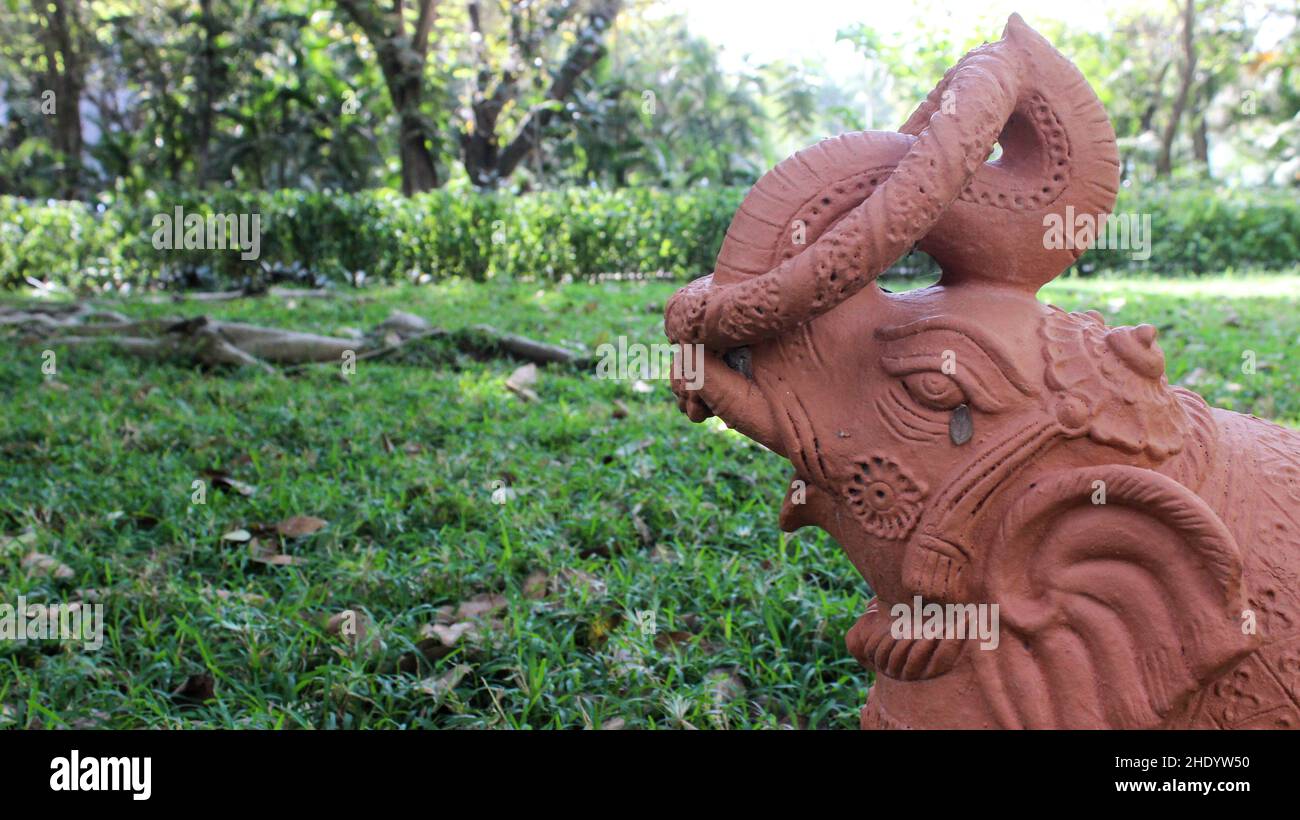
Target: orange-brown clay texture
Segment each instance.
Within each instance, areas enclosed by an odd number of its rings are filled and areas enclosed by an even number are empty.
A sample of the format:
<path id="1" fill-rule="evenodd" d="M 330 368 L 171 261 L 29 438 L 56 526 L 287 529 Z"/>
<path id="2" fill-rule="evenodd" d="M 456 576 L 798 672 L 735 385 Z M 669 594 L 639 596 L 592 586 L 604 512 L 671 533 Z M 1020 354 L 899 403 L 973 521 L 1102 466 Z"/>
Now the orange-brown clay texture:
<path id="1" fill-rule="evenodd" d="M 672 342 L 700 346 L 704 375 L 697 389 L 675 379 L 679 404 L 695 422 L 714 415 L 793 463 L 792 487 L 780 514 L 784 529 L 818 525 L 838 541 L 877 595 L 847 637 L 848 648 L 876 677 L 861 718 L 863 727 L 1296 727 L 1300 711 L 1300 433 L 1208 406 L 1201 396 L 1169 385 L 1154 327 L 1108 327 L 1098 313 L 1065 313 L 1036 299 L 1037 290 L 1075 262 L 1084 247 L 1056 247 L 1044 240 L 1050 219 L 1110 213 L 1120 177 L 1115 137 L 1103 107 L 1077 68 L 1015 15 L 999 41 L 973 50 L 954 66 L 898 132 L 849 133 L 821 142 L 781 162 L 754 186 L 734 218 L 712 274 L 681 289 L 667 305 L 665 327 Z M 959 614 L 996 606 L 997 644 L 944 633 L 899 635 L 896 607 L 919 602 Z M 876 277 L 915 245 L 936 258 L 944 274 L 933 287 L 892 295 L 874 285 Z M 1003 154 L 986 162 L 996 141 Z"/>

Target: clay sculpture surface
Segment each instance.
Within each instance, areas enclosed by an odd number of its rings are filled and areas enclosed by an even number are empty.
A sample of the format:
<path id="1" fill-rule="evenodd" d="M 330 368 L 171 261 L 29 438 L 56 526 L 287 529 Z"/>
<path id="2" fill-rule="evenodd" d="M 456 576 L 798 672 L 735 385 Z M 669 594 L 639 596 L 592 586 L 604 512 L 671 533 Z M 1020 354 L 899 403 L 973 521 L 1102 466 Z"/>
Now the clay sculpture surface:
<path id="1" fill-rule="evenodd" d="M 860 719 L 863 727 L 1296 727 L 1300 712 L 1300 432 L 1209 406 L 1199 395 L 1169 384 L 1154 326 L 1108 327 L 1097 312 L 1068 313 L 1038 301 L 1036 291 L 1075 262 L 1086 247 L 1053 247 L 1043 239 L 1048 214 L 1110 214 L 1120 178 L 1116 141 L 1106 113 L 1080 71 L 1015 15 L 1000 40 L 973 50 L 951 69 L 898 132 L 846 133 L 801 151 L 773 168 L 749 192 L 730 227 L 713 273 L 679 290 L 666 306 L 666 335 L 702 357 L 703 381 L 672 384 L 681 408 L 697 423 L 712 415 L 790 461 L 795 471 L 779 520 L 785 530 L 816 524 L 834 537 L 877 595 L 847 636 L 848 649 L 876 677 Z M 916 601 L 942 606 L 997 605 L 1000 638 L 995 649 L 952 635 L 896 637 L 894 607 Z M 873 284 L 876 277 L 915 245 L 943 269 L 937 285 L 894 295 Z"/>

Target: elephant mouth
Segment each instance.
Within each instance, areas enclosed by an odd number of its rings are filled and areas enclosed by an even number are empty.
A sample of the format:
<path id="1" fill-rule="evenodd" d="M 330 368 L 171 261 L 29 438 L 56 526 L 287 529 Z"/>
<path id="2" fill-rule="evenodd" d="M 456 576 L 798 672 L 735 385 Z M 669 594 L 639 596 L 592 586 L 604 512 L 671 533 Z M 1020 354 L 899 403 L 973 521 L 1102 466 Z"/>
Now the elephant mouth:
<path id="1" fill-rule="evenodd" d="M 873 598 L 868 604 L 866 611 L 849 631 L 845 640 L 850 652 L 864 668 L 893 679 L 904 681 L 918 681 L 936 678 L 952 670 L 970 640 L 962 638 L 895 637 L 897 619 L 886 613 L 894 611 L 895 607 L 883 607 L 878 598 Z"/>
<path id="2" fill-rule="evenodd" d="M 676 398 L 679 411 L 685 414 L 693 423 L 700 423 L 713 416 L 714 412 L 701 395 L 699 390 L 688 389 L 686 382 L 675 374 L 670 381 L 670 389 Z"/>

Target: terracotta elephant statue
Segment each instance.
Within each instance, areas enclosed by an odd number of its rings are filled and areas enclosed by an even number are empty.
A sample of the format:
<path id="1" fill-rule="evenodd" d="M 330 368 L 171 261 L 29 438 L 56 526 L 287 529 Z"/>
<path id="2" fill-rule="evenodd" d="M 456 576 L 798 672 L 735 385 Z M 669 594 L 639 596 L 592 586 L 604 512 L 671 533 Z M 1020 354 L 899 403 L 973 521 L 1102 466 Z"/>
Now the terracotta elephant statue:
<path id="1" fill-rule="evenodd" d="M 1044 242 L 1049 215 L 1111 213 L 1120 181 L 1116 138 L 1105 111 L 1079 70 L 1015 15 L 999 41 L 974 49 L 952 68 L 898 132 L 847 133 L 800 151 L 770 170 L 748 193 L 729 228 L 713 273 L 678 290 L 665 308 L 668 339 L 701 357 L 703 380 L 672 382 L 680 407 L 697 423 L 712 415 L 791 462 L 795 473 L 779 518 L 783 530 L 819 525 L 837 541 L 877 595 L 846 638 L 850 652 L 876 676 L 861 716 L 862 727 L 1295 727 L 1300 715 L 1300 432 L 1209 406 L 1198 394 L 1169 385 L 1154 326 L 1108 327 L 1097 312 L 1069 313 L 1038 301 L 1036 291 L 1074 263 L 1086 248 Z M 996 606 L 1000 636 L 995 648 L 949 633 L 899 635 L 897 607 L 915 602 L 966 617 L 977 606 Z M 873 281 L 914 245 L 935 259 L 943 274 L 936 285 L 904 293 L 887 293 Z"/>

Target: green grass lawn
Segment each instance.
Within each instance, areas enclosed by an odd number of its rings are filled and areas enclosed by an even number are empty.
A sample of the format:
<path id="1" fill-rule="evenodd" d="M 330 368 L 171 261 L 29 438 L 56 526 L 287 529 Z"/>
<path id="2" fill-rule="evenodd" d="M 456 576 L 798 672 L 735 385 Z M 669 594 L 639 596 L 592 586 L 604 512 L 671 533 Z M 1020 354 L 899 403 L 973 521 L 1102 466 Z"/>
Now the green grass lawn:
<path id="1" fill-rule="evenodd" d="M 424 364 L 362 361 L 346 380 L 335 366 L 315 366 L 285 376 L 145 363 L 93 348 L 58 350 L 58 378 L 44 379 L 39 348 L 10 346 L 0 363 L 0 603 L 92 600 L 104 604 L 108 637 L 98 652 L 56 643 L 0 642 L 0 725 L 39 727 L 777 727 L 854 727 L 869 682 L 841 640 L 865 603 L 866 587 L 823 533 L 780 534 L 775 521 L 789 470 L 782 460 L 717 424 L 691 425 L 678 412 L 664 381 L 652 381 L 648 392 L 574 368 L 545 368 L 534 388 L 542 400 L 526 404 L 503 386 L 518 362 L 441 353 Z M 1293 352 L 1300 339 L 1300 274 L 1188 280 L 1062 281 L 1043 296 L 1067 309 L 1098 308 L 1111 323 L 1151 322 L 1159 327 L 1172 382 L 1188 383 L 1218 405 L 1300 425 Z M 631 341 L 662 342 L 662 306 L 673 284 L 478 285 L 454 282 L 431 287 L 383 289 L 340 300 L 247 300 L 217 305 L 110 305 L 133 315 L 200 314 L 321 332 L 373 326 L 396 308 L 452 328 L 479 322 L 587 350 L 625 334 Z M 324 529 L 297 539 L 274 533 L 274 524 L 296 514 L 327 519 Z M 347 609 L 358 613 L 364 636 L 341 635 L 329 620 Z M 211 485 L 218 473 L 256 488 L 250 496 Z M 657 635 L 637 627 L 636 612 L 653 612 Z M 205 504 L 193 504 L 194 482 L 207 476 Z M 1246 350 L 1255 351 L 1257 373 L 1241 372 Z M 292 556 L 291 564 L 267 563 L 267 554 Z M 24 559 L 33 552 L 52 557 L 41 566 Z"/>

